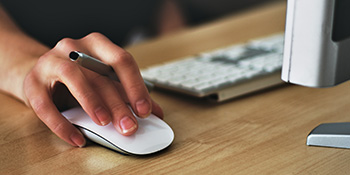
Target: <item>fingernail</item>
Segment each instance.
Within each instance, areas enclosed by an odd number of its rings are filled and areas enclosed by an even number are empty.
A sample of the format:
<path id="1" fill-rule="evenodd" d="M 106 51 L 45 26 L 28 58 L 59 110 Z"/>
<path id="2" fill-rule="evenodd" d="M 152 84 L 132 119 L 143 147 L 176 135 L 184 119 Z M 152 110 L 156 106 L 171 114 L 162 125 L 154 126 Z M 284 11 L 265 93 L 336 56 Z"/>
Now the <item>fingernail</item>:
<path id="1" fill-rule="evenodd" d="M 106 108 L 100 107 L 95 111 L 95 114 L 101 125 L 105 126 L 105 125 L 109 124 L 110 120 L 110 118 L 108 112 L 104 109 Z"/>
<path id="2" fill-rule="evenodd" d="M 77 133 L 73 133 L 70 137 L 70 138 L 75 145 L 80 147 L 84 147 L 86 143 L 86 142 L 83 135 L 79 132 Z"/>
<path id="3" fill-rule="evenodd" d="M 123 117 L 120 121 L 120 126 L 123 133 L 124 134 L 130 133 L 130 132 L 134 131 L 137 127 L 136 123 L 130 118 L 130 117 L 127 116 Z"/>
<path id="4" fill-rule="evenodd" d="M 150 105 L 148 101 L 144 99 L 142 100 L 140 100 L 136 102 L 136 109 L 138 113 L 138 115 L 142 117 L 143 116 L 149 115 L 151 110 L 150 107 Z"/>

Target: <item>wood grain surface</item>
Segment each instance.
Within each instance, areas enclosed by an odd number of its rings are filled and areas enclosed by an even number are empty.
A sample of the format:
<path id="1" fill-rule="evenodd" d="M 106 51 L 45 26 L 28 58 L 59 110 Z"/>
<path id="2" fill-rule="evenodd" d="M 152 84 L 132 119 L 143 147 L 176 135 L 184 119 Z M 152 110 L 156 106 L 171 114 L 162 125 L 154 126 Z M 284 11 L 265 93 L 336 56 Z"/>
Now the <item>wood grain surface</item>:
<path id="1" fill-rule="evenodd" d="M 244 174 L 350 174 L 350 151 L 346 149 L 339 149 L 305 146 L 306 137 L 311 130 L 320 123 L 331 122 L 350 122 L 350 83 L 346 82 L 336 87 L 324 89 L 318 89 L 289 85 L 284 85 L 221 103 L 215 103 L 165 91 L 155 91 L 150 94 L 162 106 L 165 114 L 165 120 L 173 129 L 175 133 L 175 140 L 169 148 L 159 153 L 144 157 L 132 156 L 124 156 L 90 142 L 85 148 L 76 148 L 69 145 L 56 136 L 38 119 L 33 111 L 17 100 L 0 92 L 0 174 Z M 141 68 L 182 57 L 188 55 L 246 41 L 253 38 L 284 31 L 285 4 L 282 2 L 268 5 L 219 20 L 210 24 L 185 30 L 179 33 L 152 40 L 126 48 L 134 56 Z"/>

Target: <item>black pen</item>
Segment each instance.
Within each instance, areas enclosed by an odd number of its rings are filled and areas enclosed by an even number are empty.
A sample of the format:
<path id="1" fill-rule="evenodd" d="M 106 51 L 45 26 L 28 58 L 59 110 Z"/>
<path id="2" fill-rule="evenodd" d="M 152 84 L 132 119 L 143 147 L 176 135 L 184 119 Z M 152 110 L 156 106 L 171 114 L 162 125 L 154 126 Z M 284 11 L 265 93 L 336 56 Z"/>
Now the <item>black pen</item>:
<path id="1" fill-rule="evenodd" d="M 120 82 L 120 81 L 117 75 L 111 66 L 108 65 L 99 60 L 81 52 L 76 51 L 72 51 L 69 55 L 70 59 L 75 62 L 82 66 L 99 74 L 110 78 L 111 79 Z M 149 92 L 153 89 L 154 85 L 152 83 L 145 80 L 144 81 L 144 82 Z"/>

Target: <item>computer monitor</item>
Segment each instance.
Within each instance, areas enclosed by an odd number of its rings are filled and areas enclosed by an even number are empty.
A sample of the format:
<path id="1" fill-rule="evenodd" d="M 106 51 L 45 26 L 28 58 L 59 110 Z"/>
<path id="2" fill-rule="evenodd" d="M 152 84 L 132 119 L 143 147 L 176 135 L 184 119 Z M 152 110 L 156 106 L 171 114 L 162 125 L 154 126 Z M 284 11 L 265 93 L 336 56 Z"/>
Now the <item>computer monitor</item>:
<path id="1" fill-rule="evenodd" d="M 282 72 L 282 79 L 287 82 L 312 87 L 328 87 L 336 85 L 350 79 L 350 0 L 288 0 L 287 7 L 284 56 Z"/>
<path id="2" fill-rule="evenodd" d="M 287 7 L 284 56 L 282 70 L 282 80 L 291 83 L 311 87 L 330 87 L 346 81 L 350 79 L 350 0 L 288 0 Z M 333 124 L 323 124 L 315 128 L 309 135 L 307 141 L 307 145 L 326 146 L 331 147 L 350 148 L 350 123 L 337 123 Z"/>

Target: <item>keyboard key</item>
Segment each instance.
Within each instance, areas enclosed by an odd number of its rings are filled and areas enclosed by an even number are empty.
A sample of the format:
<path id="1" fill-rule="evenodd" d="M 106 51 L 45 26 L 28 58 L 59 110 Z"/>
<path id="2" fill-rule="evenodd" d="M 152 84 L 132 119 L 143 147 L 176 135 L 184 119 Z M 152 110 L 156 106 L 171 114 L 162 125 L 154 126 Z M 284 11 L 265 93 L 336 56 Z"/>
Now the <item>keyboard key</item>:
<path id="1" fill-rule="evenodd" d="M 185 91 L 189 94 L 211 94 L 222 88 L 236 86 L 243 82 L 247 81 L 256 77 L 260 78 L 267 75 L 275 73 L 281 70 L 282 64 L 283 40 L 283 35 L 279 34 L 264 38 L 253 40 L 245 44 L 234 45 L 208 52 L 198 54 L 192 57 L 188 57 L 170 62 L 150 67 L 141 71 L 143 78 L 163 87 L 171 87 L 171 89 L 178 89 L 182 92 Z"/>

